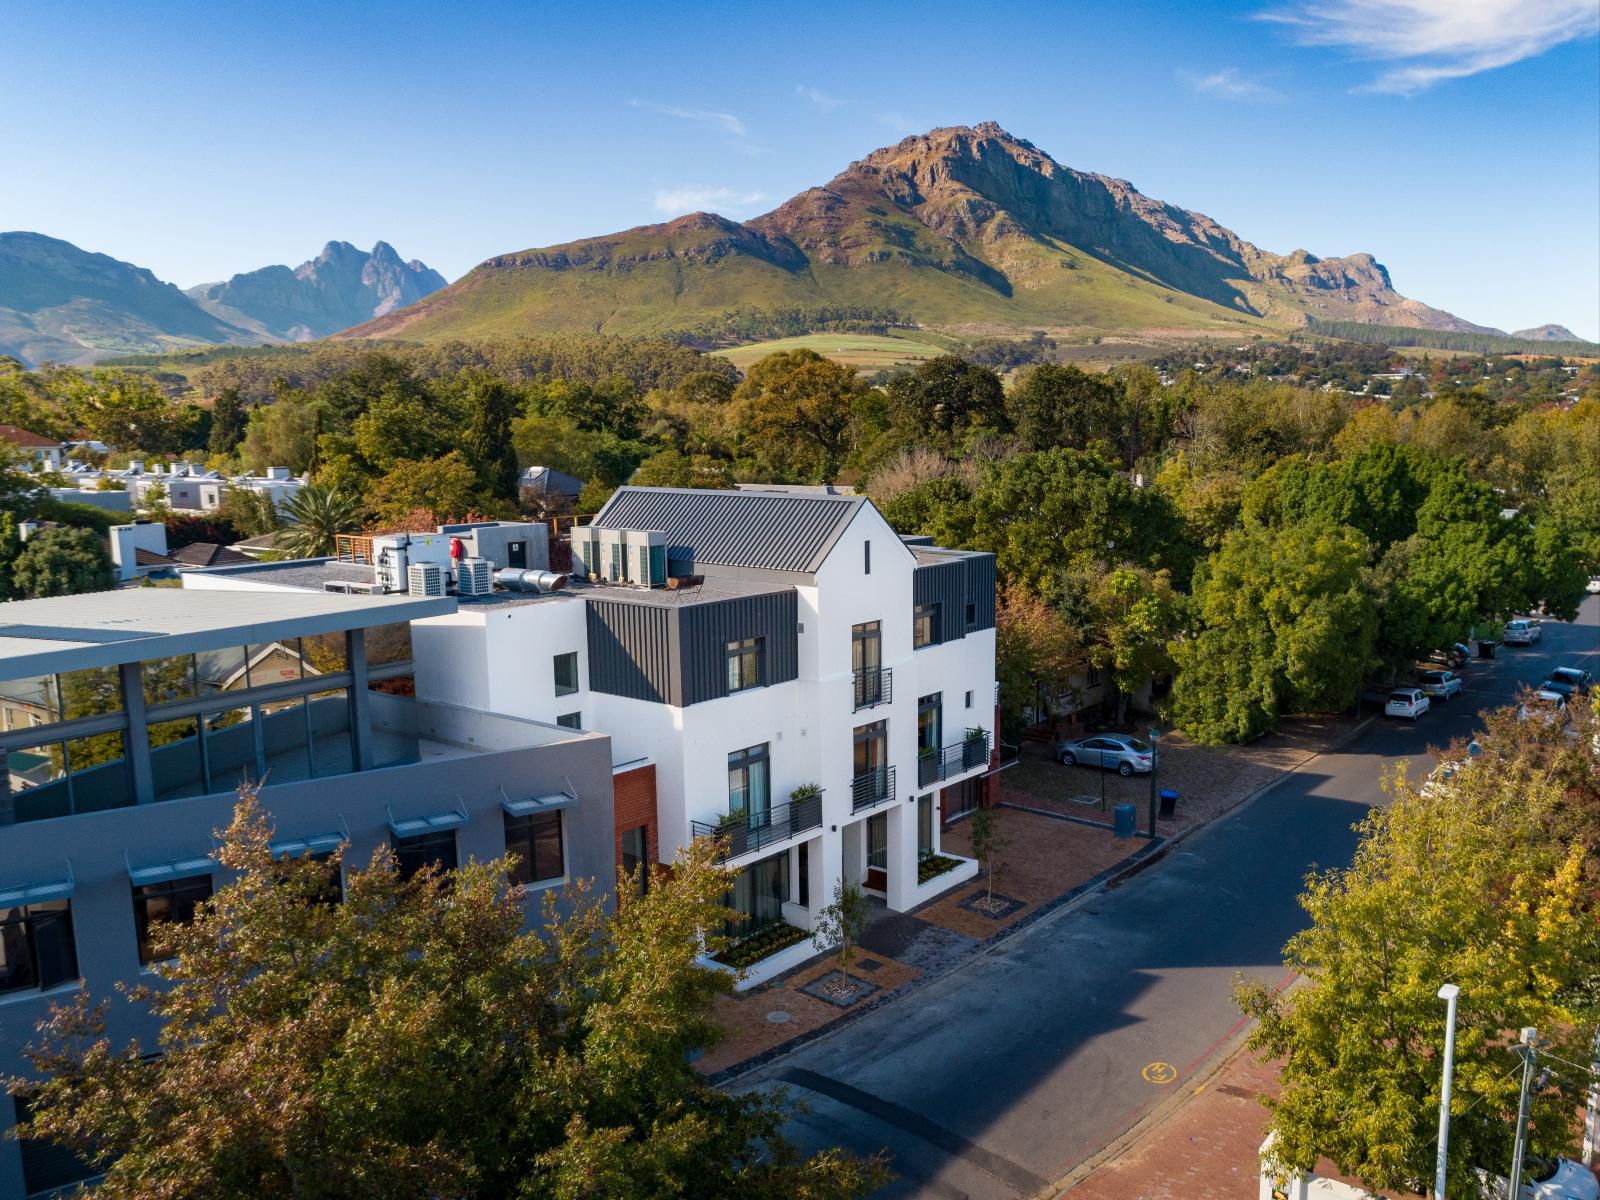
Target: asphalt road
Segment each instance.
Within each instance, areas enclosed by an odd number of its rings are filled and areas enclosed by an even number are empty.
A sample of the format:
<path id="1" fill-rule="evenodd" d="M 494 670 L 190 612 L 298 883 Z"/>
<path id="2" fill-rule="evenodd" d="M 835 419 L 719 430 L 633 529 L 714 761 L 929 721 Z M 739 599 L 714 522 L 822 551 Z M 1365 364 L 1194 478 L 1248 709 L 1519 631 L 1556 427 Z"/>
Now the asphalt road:
<path id="1" fill-rule="evenodd" d="M 1502 648 L 1497 659 L 1472 664 L 1462 693 L 1415 723 L 1377 719 L 1342 751 L 1315 758 L 1252 802 L 1188 839 L 1156 865 L 1118 887 L 1035 925 L 965 967 L 741 1080 L 741 1088 L 781 1083 L 810 1110 L 794 1117 L 788 1132 L 806 1150 L 839 1145 L 865 1154 L 887 1147 L 900 1177 L 882 1196 L 998 1200 L 1030 1195 L 1060 1178 L 1128 1129 L 1209 1060 L 1241 1027 L 1230 989 L 1239 974 L 1276 983 L 1284 978 L 1280 948 L 1305 922 L 1295 899 L 1309 868 L 1348 863 L 1356 841 L 1351 826 L 1383 798 L 1378 782 L 1385 767 L 1404 760 L 1418 777 L 1431 766 L 1426 750 L 1476 729 L 1478 710 L 1506 703 L 1522 683 L 1536 683 L 1555 665 L 1579 665 L 1600 675 L 1600 598 L 1590 596 L 1574 624 L 1545 621 L 1543 642 L 1531 648 Z"/>

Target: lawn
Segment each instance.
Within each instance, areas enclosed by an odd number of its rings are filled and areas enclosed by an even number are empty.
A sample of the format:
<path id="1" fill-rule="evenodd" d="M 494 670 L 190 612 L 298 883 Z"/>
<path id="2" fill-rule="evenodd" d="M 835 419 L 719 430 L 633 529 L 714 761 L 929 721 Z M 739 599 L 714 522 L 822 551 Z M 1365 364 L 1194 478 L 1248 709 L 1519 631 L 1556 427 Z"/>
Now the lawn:
<path id="1" fill-rule="evenodd" d="M 716 352 L 718 356 L 726 358 L 742 371 L 769 354 L 805 348 L 867 373 L 900 365 L 914 365 L 945 352 L 941 347 L 904 337 L 864 334 L 820 333 L 797 337 L 756 342 Z"/>

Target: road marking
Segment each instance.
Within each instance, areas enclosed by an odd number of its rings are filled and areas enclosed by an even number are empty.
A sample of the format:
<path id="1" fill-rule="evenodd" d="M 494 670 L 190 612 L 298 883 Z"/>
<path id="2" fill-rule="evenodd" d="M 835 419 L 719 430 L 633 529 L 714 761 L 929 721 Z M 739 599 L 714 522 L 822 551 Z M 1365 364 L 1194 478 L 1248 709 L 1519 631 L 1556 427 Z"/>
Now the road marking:
<path id="1" fill-rule="evenodd" d="M 1175 1081 L 1178 1074 L 1177 1069 L 1170 1063 L 1157 1061 L 1146 1065 L 1141 1072 L 1142 1077 L 1148 1082 L 1157 1085 L 1166 1085 Z"/>

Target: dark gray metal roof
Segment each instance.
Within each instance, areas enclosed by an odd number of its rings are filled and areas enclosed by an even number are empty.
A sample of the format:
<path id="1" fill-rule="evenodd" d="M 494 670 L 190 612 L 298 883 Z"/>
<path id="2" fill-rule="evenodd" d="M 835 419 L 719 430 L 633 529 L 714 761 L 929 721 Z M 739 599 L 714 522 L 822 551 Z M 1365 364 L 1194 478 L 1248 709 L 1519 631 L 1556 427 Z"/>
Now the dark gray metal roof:
<path id="1" fill-rule="evenodd" d="M 596 527 L 665 531 L 671 557 L 710 565 L 808 573 L 815 572 L 865 501 L 864 497 L 697 489 L 621 487 L 591 523 Z"/>

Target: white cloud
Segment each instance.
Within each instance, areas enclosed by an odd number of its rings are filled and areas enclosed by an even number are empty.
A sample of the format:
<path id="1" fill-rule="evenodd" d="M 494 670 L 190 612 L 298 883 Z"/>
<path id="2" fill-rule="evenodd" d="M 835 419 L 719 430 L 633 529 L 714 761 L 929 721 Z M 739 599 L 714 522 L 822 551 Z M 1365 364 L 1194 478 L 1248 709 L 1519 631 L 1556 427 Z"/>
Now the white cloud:
<path id="1" fill-rule="evenodd" d="M 716 111 L 692 109 L 635 99 L 630 102 L 632 106 L 708 126 L 722 131 L 736 138 L 744 138 L 747 134 L 747 128 L 743 121 L 734 114 Z"/>
<path id="2" fill-rule="evenodd" d="M 1242 75 L 1236 67 L 1226 67 L 1205 75 L 1180 70 L 1179 76 L 1197 93 L 1228 99 L 1249 100 L 1265 100 L 1279 98 L 1275 90 Z"/>
<path id="3" fill-rule="evenodd" d="M 795 91 L 796 95 L 809 103 L 818 111 L 824 114 L 830 113 L 847 102 L 808 85 L 797 85 Z"/>
<path id="4" fill-rule="evenodd" d="M 658 189 L 652 201 L 656 210 L 669 216 L 699 211 L 713 211 L 725 214 L 748 212 L 763 204 L 768 198 L 766 193 L 759 191 L 741 191 L 719 186 L 685 185 L 679 187 Z"/>
<path id="5" fill-rule="evenodd" d="M 1360 90 L 1411 95 L 1443 80 L 1465 77 L 1538 56 L 1561 44 L 1594 35 L 1600 28 L 1600 7 L 1591 0 L 1298 0 L 1289 7 L 1261 14 L 1261 18 L 1290 26 L 1303 44 L 1342 48 L 1362 58 L 1390 64 Z"/>

